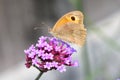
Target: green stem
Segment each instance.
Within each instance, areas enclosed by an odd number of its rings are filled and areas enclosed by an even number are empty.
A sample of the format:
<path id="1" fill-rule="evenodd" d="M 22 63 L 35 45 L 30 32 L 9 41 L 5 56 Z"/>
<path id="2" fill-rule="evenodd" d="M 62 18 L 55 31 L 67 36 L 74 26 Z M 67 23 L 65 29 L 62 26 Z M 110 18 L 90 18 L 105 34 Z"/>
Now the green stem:
<path id="1" fill-rule="evenodd" d="M 37 76 L 35 80 L 39 80 L 42 75 L 44 72 L 40 72 L 38 76 Z"/>

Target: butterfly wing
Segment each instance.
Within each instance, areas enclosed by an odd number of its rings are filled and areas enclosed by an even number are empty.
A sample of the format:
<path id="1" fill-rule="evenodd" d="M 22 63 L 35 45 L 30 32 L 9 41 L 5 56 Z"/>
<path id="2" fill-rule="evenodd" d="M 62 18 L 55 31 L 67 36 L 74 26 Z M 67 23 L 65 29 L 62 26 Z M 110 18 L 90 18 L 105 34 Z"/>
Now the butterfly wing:
<path id="1" fill-rule="evenodd" d="M 86 36 L 86 28 L 85 30 L 84 25 L 77 24 L 73 23 L 66 23 L 66 24 L 61 26 L 54 32 L 52 32 L 55 37 L 56 35 L 56 37 L 68 42 L 74 43 L 80 46 L 82 46 L 84 44 Z"/>
<path id="2" fill-rule="evenodd" d="M 75 42 L 73 43 L 80 45 L 78 46 L 83 46 L 85 42 L 87 33 L 86 34 L 86 30 L 83 25 L 78 25 L 80 24 L 76 25 L 76 27 L 79 26 L 79 28 L 75 29 L 74 28 L 73 34 Z"/>
<path id="3" fill-rule="evenodd" d="M 73 23 L 69 22 L 71 23 L 67 23 L 64 27 L 64 33 L 67 33 L 65 34 L 60 35 L 65 37 L 64 38 L 63 40 L 67 40 L 69 42 L 74 43 L 80 46 L 83 46 L 84 42 L 85 43 L 87 32 L 86 34 L 86 30 L 83 24 L 79 24 Z M 62 31 L 61 30 L 61 32 L 62 32 Z M 66 37 L 66 35 L 67 35 L 67 36 Z"/>
<path id="4" fill-rule="evenodd" d="M 74 40 L 74 36 L 72 35 L 73 33 L 73 29 L 70 27 L 73 27 L 69 25 L 71 24 L 67 23 L 65 24 L 60 26 L 57 30 L 53 31 L 51 31 L 51 34 L 58 38 L 59 38 L 65 41 L 72 42 L 73 44 Z"/>
<path id="5" fill-rule="evenodd" d="M 52 35 L 65 41 L 77 44 L 80 46 L 82 46 L 84 44 L 86 36 L 86 29 L 84 28 L 83 19 L 83 14 L 79 11 L 73 11 L 71 12 L 70 12 L 66 14 L 58 20 L 54 27 L 50 30 L 50 32 Z"/>

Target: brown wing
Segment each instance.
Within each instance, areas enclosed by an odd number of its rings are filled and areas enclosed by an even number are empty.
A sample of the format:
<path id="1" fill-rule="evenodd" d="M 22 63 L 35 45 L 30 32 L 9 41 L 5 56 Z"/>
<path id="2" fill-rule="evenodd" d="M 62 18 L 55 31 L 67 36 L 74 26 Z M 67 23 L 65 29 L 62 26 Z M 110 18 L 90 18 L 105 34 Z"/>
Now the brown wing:
<path id="1" fill-rule="evenodd" d="M 84 44 L 86 36 L 86 28 L 85 30 L 84 25 L 77 24 L 73 23 L 67 23 L 66 25 L 62 25 L 57 31 L 53 32 L 53 35 L 65 41 L 66 41 L 77 44 L 77 45 L 82 46 Z"/>
<path id="2" fill-rule="evenodd" d="M 61 32 L 59 37 L 57 38 L 60 38 L 64 40 L 69 42 L 74 43 L 80 46 L 83 46 L 84 42 L 85 43 L 87 32 L 86 34 L 86 29 L 85 29 L 83 24 L 69 23 L 68 23 L 62 28 L 64 29 L 60 29 L 62 30 L 58 32 Z"/>
<path id="3" fill-rule="evenodd" d="M 60 27 L 65 24 L 70 22 L 78 24 L 83 24 L 83 16 L 82 12 L 78 11 L 72 11 L 70 12 L 69 12 L 60 18 L 56 23 L 52 29 L 52 31 L 56 31 L 58 28 L 62 28 Z M 74 19 L 76 20 L 72 20 L 72 17 L 76 18 Z"/>
<path id="4" fill-rule="evenodd" d="M 74 43 L 73 29 L 72 26 L 71 27 L 69 23 L 67 23 L 61 26 L 55 31 L 50 32 L 53 33 L 51 34 L 58 38 L 62 39 L 62 40 Z"/>
<path id="5" fill-rule="evenodd" d="M 84 25 L 75 25 L 77 26 L 81 26 L 79 28 L 74 30 L 73 33 L 74 38 L 75 42 L 75 44 L 78 44 L 79 46 L 83 46 L 85 42 L 87 33 L 86 32 L 86 28 L 85 30 Z"/>
<path id="6" fill-rule="evenodd" d="M 83 14 L 79 11 L 73 11 L 71 12 L 70 12 L 66 14 L 57 21 L 57 22 L 53 28 L 53 29 L 50 30 L 50 33 L 56 37 L 57 37 L 65 41 L 66 41 L 77 44 L 80 46 L 82 46 L 84 44 L 86 36 L 86 29 L 84 28 L 83 21 Z"/>

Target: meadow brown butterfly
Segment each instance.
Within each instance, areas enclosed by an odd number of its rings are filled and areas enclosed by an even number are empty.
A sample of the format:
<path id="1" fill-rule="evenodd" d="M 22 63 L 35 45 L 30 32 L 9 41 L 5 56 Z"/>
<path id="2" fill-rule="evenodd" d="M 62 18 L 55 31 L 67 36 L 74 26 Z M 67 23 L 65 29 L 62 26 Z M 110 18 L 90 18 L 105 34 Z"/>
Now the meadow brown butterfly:
<path id="1" fill-rule="evenodd" d="M 50 29 L 50 33 L 54 36 L 68 42 L 78 44 L 76 45 L 82 46 L 84 44 L 86 37 L 86 33 L 87 35 L 86 30 L 83 23 L 83 17 L 84 17 L 82 13 L 83 12 L 77 11 L 73 11 L 71 12 L 70 12 L 66 14 L 58 20 L 52 29 Z"/>

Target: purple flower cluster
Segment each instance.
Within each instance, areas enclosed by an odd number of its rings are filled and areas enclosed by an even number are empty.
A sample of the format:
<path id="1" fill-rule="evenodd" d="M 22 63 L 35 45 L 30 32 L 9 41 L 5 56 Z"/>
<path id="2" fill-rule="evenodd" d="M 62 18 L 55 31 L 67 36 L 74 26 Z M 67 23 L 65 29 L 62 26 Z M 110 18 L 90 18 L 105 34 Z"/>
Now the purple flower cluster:
<path id="1" fill-rule="evenodd" d="M 76 50 L 66 43 L 56 38 L 52 37 L 47 37 L 41 36 L 43 37 L 40 37 L 37 43 L 35 44 L 37 45 L 32 45 L 28 48 L 30 49 L 24 50 L 26 57 L 26 64 L 25 64 L 27 68 L 31 68 L 29 67 L 33 66 L 37 67 L 40 71 L 46 72 L 53 69 L 57 70 L 61 72 L 67 71 L 66 70 L 66 66 L 78 66 L 78 63 L 76 62 L 72 62 L 71 54 L 72 55 L 75 51 L 76 53 Z"/>

